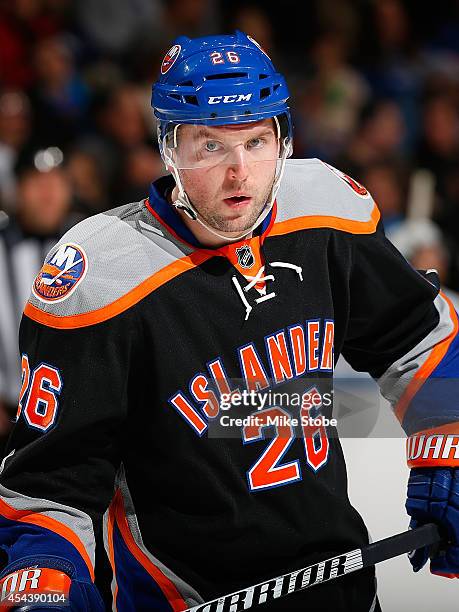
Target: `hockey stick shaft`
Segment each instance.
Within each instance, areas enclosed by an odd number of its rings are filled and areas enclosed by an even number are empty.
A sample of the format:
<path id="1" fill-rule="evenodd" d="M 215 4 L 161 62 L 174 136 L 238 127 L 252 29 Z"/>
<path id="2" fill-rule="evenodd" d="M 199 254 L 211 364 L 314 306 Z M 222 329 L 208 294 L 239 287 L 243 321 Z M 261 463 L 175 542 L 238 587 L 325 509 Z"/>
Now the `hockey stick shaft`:
<path id="1" fill-rule="evenodd" d="M 380 540 L 362 548 L 354 550 L 274 578 L 218 598 L 209 602 L 190 608 L 184 612 L 239 612 L 264 603 L 268 603 L 284 596 L 339 577 L 423 547 L 438 545 L 443 541 L 437 526 L 433 524 L 427 524 L 420 527 Z"/>

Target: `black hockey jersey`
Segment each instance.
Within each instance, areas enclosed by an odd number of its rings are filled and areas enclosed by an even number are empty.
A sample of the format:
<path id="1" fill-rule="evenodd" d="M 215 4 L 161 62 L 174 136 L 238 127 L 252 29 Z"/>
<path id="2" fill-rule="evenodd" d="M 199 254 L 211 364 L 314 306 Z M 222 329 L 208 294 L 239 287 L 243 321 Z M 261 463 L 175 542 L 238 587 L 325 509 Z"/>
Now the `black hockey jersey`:
<path id="1" fill-rule="evenodd" d="M 440 372 L 455 359 L 457 319 L 446 299 L 394 249 L 381 232 L 378 209 L 363 185 L 316 159 L 288 161 L 275 206 L 255 237 L 218 249 L 202 248 L 163 195 L 173 179 L 166 177 L 153 184 L 149 198 L 92 217 L 72 228 L 48 254 L 25 310 L 19 335 L 23 374 L 17 421 L 1 468 L 0 541 L 12 564 L 28 557 L 52 555 L 71 560 L 82 580 L 94 580 L 95 539 L 104 516 L 104 541 L 114 573 L 112 585 L 115 609 L 120 612 L 146 610 L 177 611 L 365 544 L 368 536 L 362 520 L 349 502 L 343 455 L 333 427 L 295 427 L 287 420 L 271 420 L 286 415 L 288 409 L 268 403 L 261 409 L 251 409 L 260 420 L 224 429 L 232 411 L 222 409 L 221 397 L 241 397 L 244 390 L 261 394 L 283 389 L 320 390 L 330 384 L 334 364 L 341 352 L 356 370 L 366 370 L 377 379 L 408 434 L 457 422 L 459 416 L 445 403 L 433 411 L 412 402 L 416 380 Z M 361 608 L 338 594 L 323 607 L 328 610 L 370 610 L 375 598 L 373 586 L 361 589 Z M 306 598 L 284 602 L 283 610 L 303 609 Z M 323 415 L 331 416 L 331 409 L 319 405 Z"/>

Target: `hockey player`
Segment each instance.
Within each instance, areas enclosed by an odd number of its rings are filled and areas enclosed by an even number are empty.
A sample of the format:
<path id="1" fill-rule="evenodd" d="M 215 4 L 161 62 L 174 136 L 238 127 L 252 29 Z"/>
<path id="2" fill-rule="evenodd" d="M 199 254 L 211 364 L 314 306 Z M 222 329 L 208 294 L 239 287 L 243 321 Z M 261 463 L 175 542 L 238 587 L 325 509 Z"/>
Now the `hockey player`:
<path id="1" fill-rule="evenodd" d="M 256 41 L 238 31 L 233 35 L 177 40 L 164 58 L 152 98 L 162 156 L 171 174 L 155 182 L 147 199 L 91 217 L 69 231 L 49 254 L 34 283 L 19 332 L 23 376 L 16 424 L 2 465 L 0 541 L 9 559 L 0 577 L 5 605 L 35 609 L 26 596 L 49 594 L 49 609 L 97 611 L 104 607 L 94 583 L 95 542 L 104 515 L 104 539 L 113 571 L 113 608 L 119 611 L 177 611 L 367 543 L 365 524 L 348 501 L 343 454 L 332 428 L 303 426 L 298 434 L 287 421 L 273 425 L 270 419 L 288 414 L 283 406 L 264 405 L 257 422 L 240 427 L 239 438 L 209 433 L 223 412 L 218 399 L 293 385 L 318 393 L 332 378 L 334 362 L 341 352 L 352 365 L 376 378 L 409 436 L 408 451 L 411 470 L 407 507 L 414 521 L 438 521 L 452 542 L 445 555 L 431 561 L 433 573 L 459 575 L 459 515 L 457 466 L 457 316 L 446 298 L 421 274 L 412 269 L 384 237 L 376 205 L 364 186 L 319 160 L 290 160 L 292 135 L 286 83 Z M 266 609 L 365 612 L 379 610 L 372 571 L 365 570 L 290 597 Z M 427 559 L 422 550 L 411 559 L 417 570 Z M 452 388 L 438 385 L 449 377 Z"/>

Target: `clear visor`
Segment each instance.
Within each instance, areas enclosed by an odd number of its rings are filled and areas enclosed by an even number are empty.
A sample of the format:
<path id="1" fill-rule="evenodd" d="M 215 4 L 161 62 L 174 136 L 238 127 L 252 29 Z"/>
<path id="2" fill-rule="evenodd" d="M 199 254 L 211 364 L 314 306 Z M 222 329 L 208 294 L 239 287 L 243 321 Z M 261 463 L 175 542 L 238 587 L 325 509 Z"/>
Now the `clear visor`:
<path id="1" fill-rule="evenodd" d="M 163 151 L 166 163 L 173 163 L 177 169 L 189 169 L 210 168 L 223 165 L 239 165 L 255 163 L 274 162 L 281 158 L 283 147 L 287 146 L 288 142 L 282 142 L 278 121 L 274 118 L 251 124 L 239 124 L 218 126 L 181 124 L 173 126 L 163 139 Z"/>

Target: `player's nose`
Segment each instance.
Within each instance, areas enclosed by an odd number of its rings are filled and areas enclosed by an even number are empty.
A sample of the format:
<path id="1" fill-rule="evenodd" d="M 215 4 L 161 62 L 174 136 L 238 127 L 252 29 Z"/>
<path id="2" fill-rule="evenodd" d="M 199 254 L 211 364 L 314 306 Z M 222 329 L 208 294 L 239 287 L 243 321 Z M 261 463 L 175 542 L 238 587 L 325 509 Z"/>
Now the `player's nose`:
<path id="1" fill-rule="evenodd" d="M 240 147 L 235 147 L 232 152 L 231 158 L 228 162 L 228 171 L 230 178 L 234 180 L 243 181 L 248 178 L 249 170 L 249 163 L 247 159 L 247 155 L 245 150 L 242 146 Z"/>

